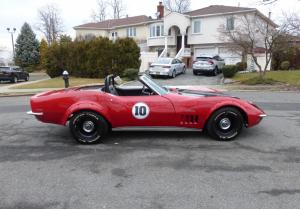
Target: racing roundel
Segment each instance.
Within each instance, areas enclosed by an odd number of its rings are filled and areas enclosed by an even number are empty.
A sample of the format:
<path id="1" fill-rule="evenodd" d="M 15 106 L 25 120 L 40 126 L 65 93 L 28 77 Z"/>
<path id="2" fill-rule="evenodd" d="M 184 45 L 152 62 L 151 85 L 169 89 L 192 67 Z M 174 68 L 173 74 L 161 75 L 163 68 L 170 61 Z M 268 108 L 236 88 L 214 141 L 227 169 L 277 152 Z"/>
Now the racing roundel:
<path id="1" fill-rule="evenodd" d="M 136 103 L 132 108 L 132 115 L 137 119 L 143 119 L 147 118 L 150 112 L 150 109 L 147 104 L 140 102 L 138 103 Z"/>

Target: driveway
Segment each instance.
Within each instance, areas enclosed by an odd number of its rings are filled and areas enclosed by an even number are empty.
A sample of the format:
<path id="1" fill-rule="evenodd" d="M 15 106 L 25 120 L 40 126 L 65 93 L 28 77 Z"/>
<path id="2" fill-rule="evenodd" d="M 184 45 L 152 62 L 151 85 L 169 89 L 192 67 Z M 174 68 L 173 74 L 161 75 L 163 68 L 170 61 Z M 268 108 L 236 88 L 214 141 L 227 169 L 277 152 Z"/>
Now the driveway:
<path id="1" fill-rule="evenodd" d="M 173 78 L 161 78 L 163 77 L 153 78 L 159 83 L 163 85 L 205 85 L 203 86 L 212 85 L 220 85 L 222 76 L 222 74 L 220 74 L 217 76 L 197 75 L 198 76 L 193 75 L 192 69 L 187 69 L 185 74 L 181 74 L 172 79 Z"/>

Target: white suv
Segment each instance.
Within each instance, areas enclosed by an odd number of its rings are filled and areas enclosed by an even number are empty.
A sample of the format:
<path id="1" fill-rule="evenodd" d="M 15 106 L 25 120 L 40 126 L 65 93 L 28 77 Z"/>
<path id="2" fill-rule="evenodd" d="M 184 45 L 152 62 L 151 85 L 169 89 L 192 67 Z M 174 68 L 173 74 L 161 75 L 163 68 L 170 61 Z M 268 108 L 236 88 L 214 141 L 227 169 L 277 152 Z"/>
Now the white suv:
<path id="1" fill-rule="evenodd" d="M 219 74 L 224 66 L 225 64 L 224 59 L 217 55 L 213 56 L 207 55 L 204 55 L 196 57 L 196 59 L 193 64 L 193 71 L 194 75 L 197 75 L 199 73 L 211 74 L 215 76 Z"/>

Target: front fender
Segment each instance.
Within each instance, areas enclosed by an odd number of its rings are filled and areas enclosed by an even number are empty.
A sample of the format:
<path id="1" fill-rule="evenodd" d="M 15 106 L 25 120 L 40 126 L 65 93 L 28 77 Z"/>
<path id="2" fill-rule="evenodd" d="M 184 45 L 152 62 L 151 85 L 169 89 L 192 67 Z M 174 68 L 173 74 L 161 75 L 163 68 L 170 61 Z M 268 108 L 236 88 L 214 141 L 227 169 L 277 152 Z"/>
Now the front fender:
<path id="1" fill-rule="evenodd" d="M 96 112 L 103 116 L 109 123 L 110 121 L 110 120 L 107 108 L 102 105 L 95 102 L 89 101 L 81 101 L 79 102 L 74 104 L 69 107 L 62 118 L 61 122 L 59 123 L 62 125 L 66 125 L 67 122 L 71 115 L 76 112 L 83 110 L 88 110 Z"/>
<path id="2" fill-rule="evenodd" d="M 242 112 L 243 110 L 242 115 L 247 117 L 245 118 L 246 122 L 247 123 L 248 123 L 247 112 L 246 108 L 243 105 L 236 101 L 232 101 L 232 100 L 230 101 L 222 101 L 217 103 L 208 110 L 210 111 L 207 111 L 205 116 L 204 117 L 205 124 L 211 115 L 217 110 L 224 107 L 234 107 L 240 109 Z"/>

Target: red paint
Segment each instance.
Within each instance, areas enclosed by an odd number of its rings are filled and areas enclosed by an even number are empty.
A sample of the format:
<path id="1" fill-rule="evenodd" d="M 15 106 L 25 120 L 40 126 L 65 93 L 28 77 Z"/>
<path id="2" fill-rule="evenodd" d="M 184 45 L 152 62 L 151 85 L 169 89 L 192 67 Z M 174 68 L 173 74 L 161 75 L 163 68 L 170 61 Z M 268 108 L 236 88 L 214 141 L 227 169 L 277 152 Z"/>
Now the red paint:
<path id="1" fill-rule="evenodd" d="M 172 92 L 161 96 L 157 95 L 145 96 L 117 96 L 96 90 L 80 90 L 80 88 L 73 88 L 71 89 L 47 92 L 31 97 L 31 108 L 33 112 L 42 112 L 44 116 L 37 116 L 37 119 L 43 122 L 65 125 L 68 120 L 73 113 L 83 110 L 89 110 L 97 112 L 105 118 L 113 127 L 132 126 L 176 126 L 203 129 L 207 120 L 213 112 L 220 108 L 227 106 L 235 107 L 244 112 L 247 118 L 248 127 L 251 127 L 259 123 L 261 120 L 260 114 L 264 114 L 263 111 L 246 101 L 237 98 L 227 97 L 221 95 L 217 96 L 205 96 L 201 97 L 191 96 L 186 96 L 178 94 L 174 88 Z M 150 111 L 149 115 L 144 119 L 137 119 L 133 116 L 132 111 L 133 105 L 139 102 L 143 102 L 149 107 Z M 216 92 L 218 91 L 209 89 L 209 92 Z"/>

